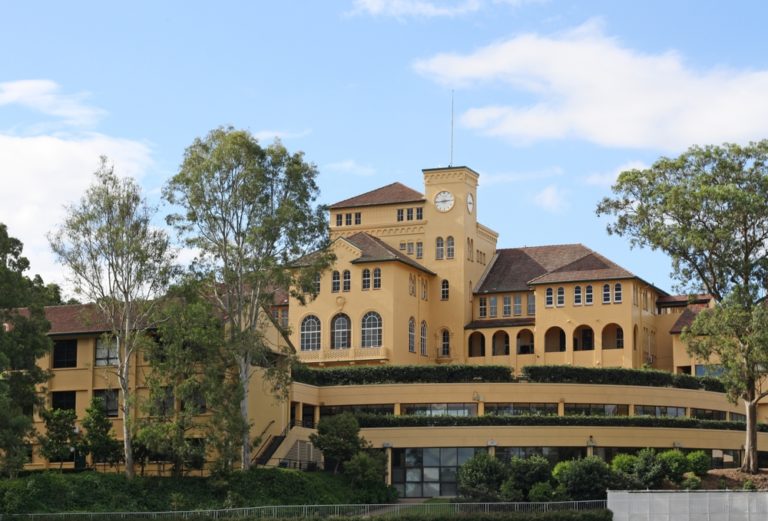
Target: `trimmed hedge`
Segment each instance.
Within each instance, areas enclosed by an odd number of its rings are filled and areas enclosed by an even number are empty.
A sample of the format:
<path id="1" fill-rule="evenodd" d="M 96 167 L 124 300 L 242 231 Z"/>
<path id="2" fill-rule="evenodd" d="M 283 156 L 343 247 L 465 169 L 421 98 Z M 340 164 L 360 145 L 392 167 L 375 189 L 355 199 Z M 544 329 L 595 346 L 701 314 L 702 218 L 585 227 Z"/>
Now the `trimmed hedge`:
<path id="1" fill-rule="evenodd" d="M 344 367 L 321 369 L 313 369 L 299 363 L 293 370 L 293 381 L 319 386 L 355 385 L 409 383 L 464 383 L 477 382 L 508 383 L 520 381 L 514 377 L 512 369 L 506 366 L 444 365 L 397 366 L 393 365 Z M 614 368 L 592 368 L 557 365 L 534 365 L 523 367 L 524 380 L 536 383 L 556 383 L 628 385 L 659 387 L 671 387 L 689 389 L 702 389 L 715 392 L 725 392 L 724 386 L 718 379 L 710 377 L 701 378 L 688 375 L 674 374 L 663 371 Z"/>
<path id="2" fill-rule="evenodd" d="M 648 427 L 700 429 L 731 430 L 744 431 L 746 425 L 742 422 L 716 421 L 691 418 L 662 418 L 643 416 L 558 416 L 524 415 L 518 416 L 490 415 L 471 417 L 445 416 L 421 416 L 411 415 L 405 416 L 362 414 L 356 415 L 360 428 L 418 427 L 445 426 L 595 426 Z M 768 432 L 768 424 L 758 424 L 758 431 Z"/>
<path id="3" fill-rule="evenodd" d="M 594 368 L 560 365 L 531 365 L 523 368 L 523 375 L 532 382 L 541 383 L 564 383 L 647 386 L 656 387 L 671 387 L 687 389 L 702 389 L 715 392 L 725 392 L 725 388 L 720 380 L 710 377 L 697 377 L 681 374 L 675 374 L 664 371 L 654 370 L 615 368 Z"/>
<path id="4" fill-rule="evenodd" d="M 511 368 L 503 366 L 449 365 L 397 366 L 393 365 L 345 367 L 321 369 L 311 369 L 303 365 L 296 366 L 293 371 L 293 381 L 320 386 L 380 384 L 403 383 L 464 383 L 480 381 L 485 382 L 515 382 Z"/>

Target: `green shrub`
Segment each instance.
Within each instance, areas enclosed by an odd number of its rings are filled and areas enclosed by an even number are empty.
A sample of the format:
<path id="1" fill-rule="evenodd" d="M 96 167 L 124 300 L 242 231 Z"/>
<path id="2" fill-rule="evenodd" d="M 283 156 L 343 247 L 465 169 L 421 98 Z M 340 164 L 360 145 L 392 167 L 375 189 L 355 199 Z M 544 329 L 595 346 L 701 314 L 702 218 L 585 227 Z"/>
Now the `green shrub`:
<path id="1" fill-rule="evenodd" d="M 748 479 L 743 482 L 742 490 L 747 491 L 755 491 L 758 489 L 757 488 L 753 481 L 749 479 Z"/>
<path id="2" fill-rule="evenodd" d="M 292 371 L 294 381 L 318 386 L 357 385 L 399 383 L 434 383 L 487 382 L 515 382 L 514 376 L 508 366 L 442 365 L 428 366 L 423 365 L 411 366 L 398 366 L 392 365 L 376 366 L 345 367 L 321 369 L 312 369 L 299 363 Z"/>
<path id="3" fill-rule="evenodd" d="M 606 491 L 613 479 L 612 471 L 603 460 L 596 456 L 589 456 L 581 459 L 559 462 L 554 469 L 552 475 L 564 488 L 569 497 L 574 500 L 581 500 L 604 499 L 606 495 Z"/>
<path id="4" fill-rule="evenodd" d="M 689 475 L 681 482 L 680 486 L 684 489 L 689 490 L 697 490 L 701 488 L 702 481 L 701 478 L 695 475 Z"/>
<path id="5" fill-rule="evenodd" d="M 523 368 L 523 374 L 531 381 L 541 383 L 570 383 L 593 384 L 649 386 L 658 387 L 673 387 L 691 389 L 703 389 L 716 392 L 725 392 L 724 386 L 720 380 L 710 377 L 700 378 L 688 375 L 670 373 L 665 371 L 616 368 L 595 368 L 555 365 L 530 365 Z"/>
<path id="6" fill-rule="evenodd" d="M 613 459 L 611 463 L 611 467 L 613 471 L 634 476 L 638 461 L 638 457 L 636 455 L 628 454 L 618 454 Z"/>
<path id="7" fill-rule="evenodd" d="M 665 451 L 657 455 L 657 459 L 663 468 L 665 477 L 674 483 L 678 484 L 684 479 L 684 474 L 690 470 L 688 459 L 686 457 L 681 451 L 673 449 Z"/>
<path id="8" fill-rule="evenodd" d="M 665 474 L 665 469 L 662 463 L 658 459 L 654 449 L 646 448 L 639 451 L 637 455 L 637 461 L 634 476 L 638 481 L 639 485 L 643 488 L 648 489 L 657 489 L 661 487 Z"/>
<path id="9" fill-rule="evenodd" d="M 502 484 L 509 478 L 507 466 L 497 458 L 491 456 L 485 452 L 479 452 L 459 467 L 457 479 L 458 483 L 458 491 L 461 497 L 477 501 L 497 501 L 499 497 L 499 491 Z"/>
<path id="10" fill-rule="evenodd" d="M 531 488 L 535 483 L 543 482 L 549 480 L 551 475 L 551 469 L 549 460 L 539 455 L 534 455 L 528 458 L 512 457 L 508 463 L 508 468 L 510 480 L 514 481 L 516 488 L 520 489 L 524 496 L 528 495 Z"/>
<path id="11" fill-rule="evenodd" d="M 561 484 L 554 488 L 548 480 L 543 482 L 535 483 L 531 488 L 528 494 L 528 500 L 531 502 L 543 502 L 564 501 L 568 499 L 568 495 L 563 485 Z"/>
<path id="12" fill-rule="evenodd" d="M 690 471 L 694 473 L 697 476 L 702 477 L 707 474 L 711 467 L 711 459 L 710 455 L 703 451 L 700 450 L 691 452 L 686 455 L 688 462 Z"/>
<path id="13" fill-rule="evenodd" d="M 509 478 L 501 484 L 499 495 L 499 500 L 506 502 L 520 502 L 525 500 L 525 494 L 517 486 L 517 484 L 513 478 Z"/>

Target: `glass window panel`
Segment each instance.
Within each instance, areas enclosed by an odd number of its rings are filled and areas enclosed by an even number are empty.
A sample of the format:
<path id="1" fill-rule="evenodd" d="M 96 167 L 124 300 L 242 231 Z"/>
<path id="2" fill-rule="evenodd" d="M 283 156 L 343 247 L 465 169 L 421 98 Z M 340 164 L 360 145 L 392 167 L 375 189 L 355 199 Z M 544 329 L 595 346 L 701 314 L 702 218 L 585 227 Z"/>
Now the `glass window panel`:
<path id="1" fill-rule="evenodd" d="M 422 492 L 422 488 L 421 483 L 406 483 L 405 488 L 405 497 L 423 497 Z"/>
<path id="2" fill-rule="evenodd" d="M 407 468 L 406 471 L 406 482 L 418 482 L 422 481 L 422 468 Z"/>
<path id="3" fill-rule="evenodd" d="M 444 483 L 457 482 L 457 469 L 454 467 L 440 467 L 440 481 Z"/>
<path id="4" fill-rule="evenodd" d="M 440 495 L 444 497 L 454 497 L 458 495 L 457 488 L 456 484 L 452 483 L 441 483 L 441 491 Z"/>
<path id="5" fill-rule="evenodd" d="M 440 480 L 440 467 L 425 467 L 423 470 L 423 478 L 425 482 L 434 482 Z"/>
<path id="6" fill-rule="evenodd" d="M 457 466 L 457 448 L 440 448 L 441 460 L 441 466 Z"/>
<path id="7" fill-rule="evenodd" d="M 423 488 L 423 497 L 435 497 L 440 495 L 440 483 L 424 483 Z"/>
<path id="8" fill-rule="evenodd" d="M 458 465 L 461 465 L 474 456 L 475 452 L 475 448 L 458 448 Z"/>
<path id="9" fill-rule="evenodd" d="M 423 451 L 423 462 L 424 466 L 440 466 L 440 449 L 436 448 L 424 448 Z"/>
<path id="10" fill-rule="evenodd" d="M 407 467 L 420 467 L 422 464 L 422 450 L 420 449 L 408 448 L 410 449 L 406 449 L 405 456 L 405 463 Z"/>

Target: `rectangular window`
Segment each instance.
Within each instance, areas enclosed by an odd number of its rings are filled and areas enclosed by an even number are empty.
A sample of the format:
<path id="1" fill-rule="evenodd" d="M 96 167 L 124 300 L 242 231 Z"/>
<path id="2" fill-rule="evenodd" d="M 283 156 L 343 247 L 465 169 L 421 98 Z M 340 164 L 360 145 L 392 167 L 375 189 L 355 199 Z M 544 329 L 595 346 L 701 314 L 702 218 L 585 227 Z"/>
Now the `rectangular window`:
<path id="1" fill-rule="evenodd" d="M 336 214 L 336 226 L 342 226 L 343 222 L 343 215 L 341 214 Z"/>
<path id="2" fill-rule="evenodd" d="M 518 294 L 514 296 L 514 316 L 518 316 L 522 314 L 522 296 Z"/>
<path id="3" fill-rule="evenodd" d="M 527 297 L 527 314 L 530 315 L 535 315 L 535 295 L 533 294 L 528 294 Z"/>
<path id="4" fill-rule="evenodd" d="M 77 339 L 69 339 L 67 340 L 58 340 L 54 341 L 53 354 L 53 368 L 73 368 L 77 367 Z"/>
<path id="5" fill-rule="evenodd" d="M 406 211 L 406 220 L 408 221 L 412 221 L 414 216 L 414 209 L 412 208 L 408 208 Z"/>
<path id="6" fill-rule="evenodd" d="M 578 415 L 585 416 L 628 416 L 628 405 L 622 404 L 571 404 L 565 403 L 564 412 L 566 416 Z"/>
<path id="7" fill-rule="evenodd" d="M 159 396 L 154 396 L 153 399 L 154 400 L 153 405 L 155 415 L 160 416 L 170 416 L 173 412 L 175 399 L 172 387 L 165 387 L 160 389 Z"/>
<path id="8" fill-rule="evenodd" d="M 360 225 L 361 223 L 361 212 L 356 212 L 355 215 L 355 225 Z"/>
<path id="9" fill-rule="evenodd" d="M 423 209 L 422 207 L 418 207 L 417 209 L 416 207 L 416 219 L 419 220 L 423 220 Z"/>
<path id="10" fill-rule="evenodd" d="M 400 222 L 404 220 L 404 210 L 402 209 L 397 209 L 396 213 L 397 217 L 397 221 Z"/>
<path id="11" fill-rule="evenodd" d="M 416 258 L 420 260 L 423 256 L 423 243 L 421 242 L 417 242 L 416 245 Z"/>
<path id="12" fill-rule="evenodd" d="M 76 410 L 76 391 L 59 391 L 51 393 L 51 408 L 55 410 Z"/>
<path id="13" fill-rule="evenodd" d="M 691 417 L 699 419 L 725 421 L 726 419 L 726 412 L 722 411 L 706 409 L 691 408 Z"/>
<path id="14" fill-rule="evenodd" d="M 93 393 L 94 398 L 102 398 L 104 405 L 104 410 L 107 417 L 118 417 L 118 391 L 109 389 L 110 390 L 94 390 Z"/>
<path id="15" fill-rule="evenodd" d="M 413 255 L 414 253 L 414 243 L 412 242 L 408 242 L 407 245 L 407 254 L 409 255 Z"/>
<path id="16" fill-rule="evenodd" d="M 497 315 L 497 297 L 494 296 L 489 298 L 489 316 L 494 319 Z"/>
<path id="17" fill-rule="evenodd" d="M 405 251 L 406 249 L 406 242 L 400 242 L 399 245 L 399 250 L 401 251 Z"/>
<path id="18" fill-rule="evenodd" d="M 95 366 L 114 366 L 118 364 L 118 343 L 116 338 L 109 338 L 100 337 L 96 341 Z"/>
<path id="19" fill-rule="evenodd" d="M 345 216 L 345 223 L 347 226 L 352 225 L 352 215 L 351 213 L 347 213 Z"/>
<path id="20" fill-rule="evenodd" d="M 487 301 L 486 297 L 480 297 L 479 300 L 479 317 L 482 318 L 486 318 L 487 314 Z"/>
<path id="21" fill-rule="evenodd" d="M 507 295 L 506 294 L 503 298 L 503 316 L 508 318 L 511 314 L 511 296 Z"/>
<path id="22" fill-rule="evenodd" d="M 287 308 L 282 308 L 280 311 L 280 323 L 281 327 L 286 328 L 288 327 L 288 323 L 289 309 Z"/>
<path id="23" fill-rule="evenodd" d="M 685 407 L 660 406 L 646 405 L 635 405 L 635 415 L 638 416 L 671 417 L 685 417 Z"/>

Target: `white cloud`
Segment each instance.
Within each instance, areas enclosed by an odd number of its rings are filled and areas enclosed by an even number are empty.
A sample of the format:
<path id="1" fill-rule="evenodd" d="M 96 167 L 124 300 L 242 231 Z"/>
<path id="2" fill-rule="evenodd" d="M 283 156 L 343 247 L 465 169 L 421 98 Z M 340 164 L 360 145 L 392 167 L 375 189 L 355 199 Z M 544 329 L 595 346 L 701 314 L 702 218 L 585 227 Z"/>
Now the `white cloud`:
<path id="1" fill-rule="evenodd" d="M 366 14 L 374 16 L 385 16 L 398 18 L 411 17 L 453 17 L 478 11 L 482 5 L 481 0 L 467 0 L 450 2 L 442 1 L 418 0 L 355 0 L 352 14 Z"/>
<path id="2" fill-rule="evenodd" d="M 376 171 L 373 167 L 366 165 L 358 164 L 353 158 L 324 165 L 323 169 L 329 171 L 342 174 L 346 174 L 364 177 L 367 177 L 375 175 Z"/>
<path id="3" fill-rule="evenodd" d="M 94 124 L 107 113 L 101 109 L 85 104 L 83 95 L 62 94 L 59 85 L 46 79 L 0 83 L 0 109 L 14 105 L 25 107 L 54 120 L 55 126 L 67 128 L 69 132 L 39 133 L 40 125 L 31 125 L 39 132 L 31 134 L 28 128 L 24 135 L 0 133 L 0 221 L 7 225 L 9 234 L 24 242 L 24 253 L 31 261 L 31 274 L 39 273 L 46 282 L 65 283 L 65 278 L 61 268 L 56 264 L 48 245 L 46 234 L 62 222 L 65 204 L 75 203 L 90 184 L 101 155 L 108 156 L 118 175 L 141 179 L 152 163 L 150 146 L 143 142 L 115 137 L 92 131 L 85 132 L 81 129 Z"/>
<path id="4" fill-rule="evenodd" d="M 20 80 L 0 83 L 0 106 L 15 104 L 26 107 L 47 115 L 59 118 L 63 124 L 74 126 L 89 126 L 94 124 L 106 114 L 103 110 L 88 105 L 83 102 L 88 95 L 84 93 L 72 95 L 67 95 L 60 92 L 59 84 L 49 80 Z"/>
<path id="5" fill-rule="evenodd" d="M 630 161 L 619 166 L 610 172 L 594 173 L 588 176 L 584 179 L 587 184 L 591 185 L 608 187 L 613 185 L 621 172 L 637 169 L 642 170 L 648 168 L 646 164 L 640 161 Z"/>
<path id="6" fill-rule="evenodd" d="M 551 184 L 536 194 L 535 193 L 533 200 L 535 204 L 544 210 L 553 213 L 561 213 L 568 208 L 567 199 L 567 194 L 564 190 L 553 184 Z"/>
<path id="7" fill-rule="evenodd" d="M 532 103 L 510 103 L 473 107 L 460 117 L 461 123 L 482 133 L 521 144 L 550 139 L 578 138 L 604 146 L 680 150 L 694 143 L 704 144 L 759 139 L 768 133 L 768 70 L 728 70 L 720 68 L 696 70 L 686 65 L 682 57 L 674 52 L 652 54 L 625 47 L 619 41 L 604 34 L 599 22 L 591 21 L 564 33 L 551 36 L 525 34 L 492 44 L 467 54 L 441 54 L 415 62 L 415 71 L 448 86 L 461 87 L 500 83 L 508 85 L 510 98 L 522 94 L 536 98 Z"/>
<path id="8" fill-rule="evenodd" d="M 557 166 L 536 171 L 520 172 L 509 172 L 493 174 L 484 173 L 481 178 L 481 187 L 503 184 L 517 183 L 522 182 L 539 180 L 561 176 L 565 173 L 562 168 Z"/>
<path id="9" fill-rule="evenodd" d="M 270 142 L 276 139 L 284 140 L 287 139 L 293 139 L 305 137 L 312 133 L 310 129 L 306 129 L 298 132 L 294 132 L 277 130 L 261 130 L 251 134 L 260 142 Z"/>

